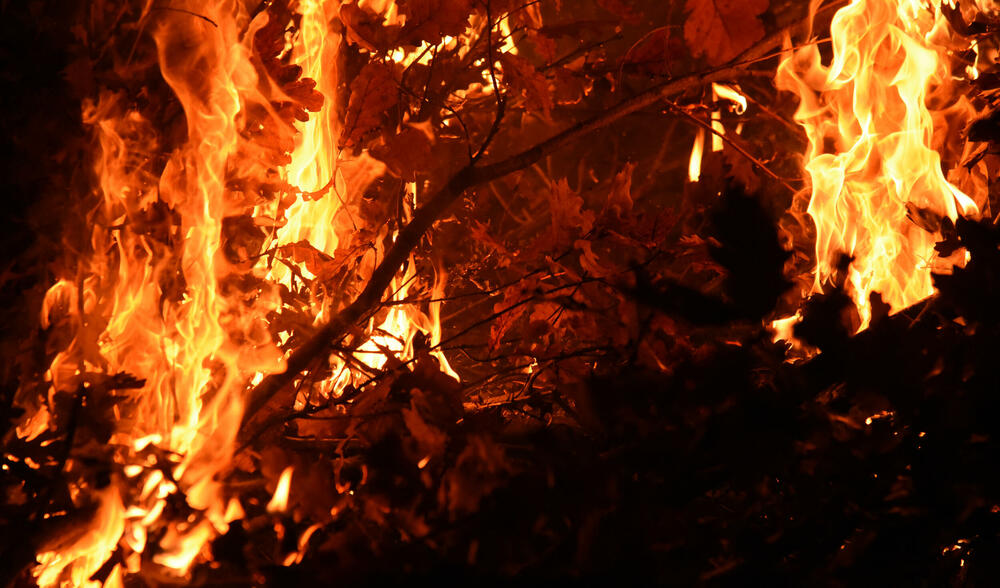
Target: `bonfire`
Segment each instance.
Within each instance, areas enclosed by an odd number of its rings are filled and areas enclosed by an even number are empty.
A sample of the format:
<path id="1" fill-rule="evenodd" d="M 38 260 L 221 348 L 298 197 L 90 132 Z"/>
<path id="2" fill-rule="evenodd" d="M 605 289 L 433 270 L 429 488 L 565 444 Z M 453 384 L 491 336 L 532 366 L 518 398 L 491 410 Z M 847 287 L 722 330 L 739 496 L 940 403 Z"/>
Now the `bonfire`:
<path id="1" fill-rule="evenodd" d="M 8 232 L 0 277 L 2 377 L 3 581 L 16 586 L 365 585 L 384 582 L 563 581 L 685 585 L 995 584 L 1000 573 L 1000 439 L 995 424 L 1000 392 L 1000 234 L 995 183 L 1000 171 L 1000 7 L 989 0 L 660 1 L 656 0 L 142 0 L 38 2 L 0 9 L 10 90 L 2 131 L 18 150 L 6 162 Z"/>

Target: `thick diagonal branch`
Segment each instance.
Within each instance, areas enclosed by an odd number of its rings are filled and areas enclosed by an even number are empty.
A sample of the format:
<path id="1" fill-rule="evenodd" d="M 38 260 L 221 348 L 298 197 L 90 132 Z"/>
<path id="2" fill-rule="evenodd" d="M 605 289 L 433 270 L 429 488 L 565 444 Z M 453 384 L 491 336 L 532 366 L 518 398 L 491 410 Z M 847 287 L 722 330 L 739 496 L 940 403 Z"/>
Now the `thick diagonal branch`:
<path id="1" fill-rule="evenodd" d="M 622 118 L 655 104 L 663 99 L 705 84 L 733 79 L 754 74 L 741 61 L 706 73 L 693 74 L 668 81 L 628 99 L 590 119 L 567 129 L 524 151 L 495 163 L 482 165 L 470 164 L 462 169 L 415 213 L 411 222 L 401 229 L 393 245 L 375 269 L 364 290 L 347 306 L 290 355 L 284 372 L 267 376 L 250 393 L 244 415 L 244 426 L 280 390 L 346 334 L 350 327 L 380 305 L 384 294 L 394 276 L 424 235 L 469 188 L 486 183 L 526 168 L 559 149 Z M 743 55 L 752 58 L 757 58 L 780 45 L 781 39 L 770 37 Z"/>

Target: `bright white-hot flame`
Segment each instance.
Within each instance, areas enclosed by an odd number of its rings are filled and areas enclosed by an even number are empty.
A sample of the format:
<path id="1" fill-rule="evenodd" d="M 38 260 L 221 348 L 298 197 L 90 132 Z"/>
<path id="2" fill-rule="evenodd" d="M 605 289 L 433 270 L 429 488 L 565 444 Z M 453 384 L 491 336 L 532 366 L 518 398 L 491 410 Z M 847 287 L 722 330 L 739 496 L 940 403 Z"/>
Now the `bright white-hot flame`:
<path id="1" fill-rule="evenodd" d="M 48 550 L 38 555 L 39 565 L 34 569 L 35 578 L 39 586 L 54 586 L 58 584 L 77 586 L 87 586 L 90 582 L 90 578 L 104 563 L 115 547 L 124 530 L 124 512 L 121 499 L 115 486 L 110 484 L 105 490 L 95 493 L 94 498 L 99 506 L 94 515 L 95 525 L 76 530 L 57 539 L 55 543 L 48 545 Z"/>
<path id="2" fill-rule="evenodd" d="M 724 147 L 724 142 L 725 128 L 722 122 L 722 114 L 721 110 L 718 106 L 720 99 L 732 102 L 734 109 L 737 114 L 742 114 L 746 111 L 747 105 L 747 99 L 737 90 L 725 85 L 713 83 L 712 88 L 713 102 L 715 105 L 711 114 L 712 142 L 711 146 L 712 152 L 721 152 Z"/>
<path id="3" fill-rule="evenodd" d="M 832 62 L 823 66 L 818 44 L 810 44 L 791 53 L 780 66 L 777 81 L 780 88 L 795 92 L 801 100 L 795 119 L 805 128 L 809 141 L 804 163 L 812 184 L 807 211 L 816 225 L 816 269 L 812 292 L 820 292 L 829 280 L 843 280 L 859 312 L 862 329 L 868 325 L 871 315 L 869 295 L 877 291 L 895 312 L 932 294 L 931 271 L 936 263 L 933 245 L 939 238 L 932 219 L 978 214 L 976 200 L 983 198 L 984 186 L 963 185 L 964 192 L 944 178 L 939 150 L 946 147 L 948 125 L 962 124 L 976 113 L 968 101 L 956 93 L 949 60 L 949 49 L 963 41 L 953 38 L 938 0 L 854 0 L 835 14 L 831 26 Z M 842 253 L 854 257 L 846 276 L 837 274 L 838 258 Z"/>
<path id="4" fill-rule="evenodd" d="M 732 102 L 734 111 L 738 114 L 743 114 L 747 108 L 747 99 L 738 89 L 722 84 L 712 83 L 712 90 L 713 102 L 716 106 L 711 113 L 711 152 L 723 151 L 725 128 L 722 122 L 722 114 L 717 103 L 721 100 Z M 696 135 L 689 160 L 688 171 L 688 180 L 693 183 L 699 181 L 701 174 L 701 170 L 705 147 L 706 133 L 704 129 L 699 128 Z M 742 130 L 742 122 L 737 129 L 737 134 Z"/>
<path id="5" fill-rule="evenodd" d="M 696 135 L 690 156 L 688 170 L 688 180 L 693 183 L 700 181 L 701 169 L 701 165 L 703 156 L 705 139 L 705 133 L 704 129 L 699 128 Z"/>
<path id="6" fill-rule="evenodd" d="M 734 88 L 723 84 L 713 83 L 712 86 L 714 98 L 728 100 L 734 104 L 736 114 L 740 115 L 746 112 L 748 105 L 747 98 L 739 91 L 738 86 Z"/>

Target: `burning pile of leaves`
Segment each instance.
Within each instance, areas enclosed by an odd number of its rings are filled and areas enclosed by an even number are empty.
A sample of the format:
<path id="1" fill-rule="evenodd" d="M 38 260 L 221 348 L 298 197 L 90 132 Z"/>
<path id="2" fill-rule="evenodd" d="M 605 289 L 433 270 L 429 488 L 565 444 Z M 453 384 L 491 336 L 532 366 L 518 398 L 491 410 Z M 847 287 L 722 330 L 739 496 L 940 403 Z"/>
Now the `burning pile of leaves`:
<path id="1" fill-rule="evenodd" d="M 9 69 L 21 88 L 4 98 L 4 129 L 23 156 L 6 162 L 12 224 L 0 281 L 4 334 L 2 520 L 3 581 L 27 585 L 374 583 L 404 579 L 636 581 L 641 584 L 989 584 L 1000 572 L 1000 439 L 994 439 L 1000 380 L 993 358 L 1000 346 L 1000 240 L 991 181 L 1000 173 L 1000 68 L 983 57 L 1000 45 L 1000 22 L 988 10 L 943 10 L 956 39 L 978 48 L 956 56 L 955 69 L 978 68 L 960 88 L 981 116 L 937 142 L 953 175 L 990 186 L 976 221 L 912 208 L 913 223 L 936 240 L 940 258 L 965 257 L 965 263 L 933 276 L 936 294 L 901 312 L 871 294 L 871 321 L 862 332 L 845 254 L 836 277 L 802 303 L 818 259 L 796 204 L 807 137 L 790 121 L 797 97 L 774 89 L 773 74 L 793 43 L 830 50 L 822 32 L 841 3 L 590 0 L 577 3 L 474 0 L 195 2 L 77 2 L 70 8 L 39 0 L 0 13 L 5 55 L 35 47 Z M 795 348 L 775 339 L 770 323 L 798 311 Z"/>

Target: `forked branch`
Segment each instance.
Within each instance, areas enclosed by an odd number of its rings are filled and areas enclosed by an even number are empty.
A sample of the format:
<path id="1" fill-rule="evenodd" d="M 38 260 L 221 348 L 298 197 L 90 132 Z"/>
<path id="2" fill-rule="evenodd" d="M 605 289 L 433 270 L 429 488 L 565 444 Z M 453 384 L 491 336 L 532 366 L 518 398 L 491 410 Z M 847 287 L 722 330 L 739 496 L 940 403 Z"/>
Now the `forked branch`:
<path id="1" fill-rule="evenodd" d="M 394 276 L 424 235 L 469 188 L 489 182 L 526 168 L 559 149 L 589 134 L 606 127 L 627 116 L 692 88 L 755 74 L 747 64 L 759 61 L 770 52 L 778 48 L 786 37 L 801 27 L 801 22 L 779 34 L 769 36 L 724 67 L 681 77 L 665 82 L 628 99 L 592 118 L 569 128 L 532 147 L 498 162 L 480 165 L 475 160 L 459 171 L 415 213 L 411 222 L 400 230 L 395 242 L 377 266 L 363 291 L 348 305 L 288 357 L 286 371 L 266 376 L 249 394 L 243 420 L 244 427 L 264 405 L 313 362 L 344 336 L 353 325 L 378 307 Z"/>

